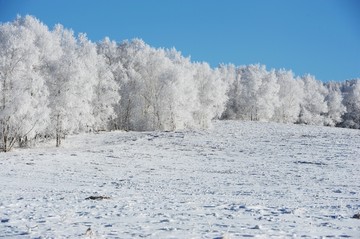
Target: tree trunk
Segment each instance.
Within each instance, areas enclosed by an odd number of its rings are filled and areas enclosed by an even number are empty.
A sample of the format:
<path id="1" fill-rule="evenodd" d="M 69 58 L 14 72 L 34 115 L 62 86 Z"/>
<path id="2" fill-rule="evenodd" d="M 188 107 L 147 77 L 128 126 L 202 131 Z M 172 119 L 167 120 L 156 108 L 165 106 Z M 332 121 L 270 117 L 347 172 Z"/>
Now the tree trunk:
<path id="1" fill-rule="evenodd" d="M 61 137 L 59 132 L 57 132 L 56 135 L 56 147 L 59 147 L 61 144 Z"/>
<path id="2" fill-rule="evenodd" d="M 14 145 L 16 141 L 16 137 L 12 138 L 8 138 L 8 136 L 7 135 L 3 135 L 3 152 L 9 152 L 12 148 Z"/>
<path id="3" fill-rule="evenodd" d="M 127 103 L 125 115 L 124 125 L 122 127 L 126 130 L 124 131 L 129 131 L 130 129 L 130 119 L 131 103 L 131 99 L 129 98 Z"/>
<path id="4" fill-rule="evenodd" d="M 57 119 L 56 134 L 56 147 L 59 147 L 61 144 L 61 137 L 60 122 L 60 115 L 57 115 Z"/>
<path id="5" fill-rule="evenodd" d="M 4 133 L 3 136 L 3 152 L 7 152 L 7 137 Z"/>

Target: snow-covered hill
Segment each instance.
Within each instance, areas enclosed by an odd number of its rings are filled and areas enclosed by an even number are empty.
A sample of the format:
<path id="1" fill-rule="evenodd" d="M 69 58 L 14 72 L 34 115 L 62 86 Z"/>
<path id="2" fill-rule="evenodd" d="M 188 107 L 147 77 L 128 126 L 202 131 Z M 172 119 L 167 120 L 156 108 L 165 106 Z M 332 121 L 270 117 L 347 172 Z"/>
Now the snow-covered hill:
<path id="1" fill-rule="evenodd" d="M 17 149 L 9 153 L 0 153 L 0 238 L 136 238 L 140 237 L 157 238 L 214 238 L 227 237 L 232 238 L 255 237 L 259 238 L 324 237 L 347 237 L 360 238 L 360 220 L 351 218 L 360 211 L 360 131 L 336 128 L 249 122 L 220 121 L 214 123 L 213 129 L 205 131 L 171 132 L 118 132 L 78 135 L 67 138 L 62 148 L 56 148 L 51 145 L 41 145 L 33 149 Z M 105 196 L 102 200 L 86 199 L 92 196 Z"/>

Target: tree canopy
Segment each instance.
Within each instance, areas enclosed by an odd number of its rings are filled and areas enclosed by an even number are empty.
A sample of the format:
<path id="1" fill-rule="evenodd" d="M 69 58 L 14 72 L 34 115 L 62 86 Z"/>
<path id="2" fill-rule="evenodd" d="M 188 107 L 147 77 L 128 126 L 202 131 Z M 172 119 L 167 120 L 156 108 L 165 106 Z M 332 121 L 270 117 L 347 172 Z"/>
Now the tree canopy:
<path id="1" fill-rule="evenodd" d="M 33 16 L 26 16 L 0 25 L 0 148 L 4 151 L 9 151 L 17 142 L 21 146 L 29 146 L 38 138 L 55 138 L 57 147 L 66 135 L 74 133 L 109 130 L 166 130 L 201 129 L 210 127 L 212 119 L 224 119 L 268 121 L 360 128 L 360 80 L 324 83 L 310 75 L 296 76 L 290 71 L 282 69 L 267 70 L 265 65 L 256 64 L 244 66 L 223 65 L 213 68 L 206 62 L 193 62 L 175 49 L 155 48 L 138 39 L 115 42 L 108 38 L 96 43 L 90 41 L 85 34 L 74 35 L 73 31 L 58 24 L 51 30 Z"/>

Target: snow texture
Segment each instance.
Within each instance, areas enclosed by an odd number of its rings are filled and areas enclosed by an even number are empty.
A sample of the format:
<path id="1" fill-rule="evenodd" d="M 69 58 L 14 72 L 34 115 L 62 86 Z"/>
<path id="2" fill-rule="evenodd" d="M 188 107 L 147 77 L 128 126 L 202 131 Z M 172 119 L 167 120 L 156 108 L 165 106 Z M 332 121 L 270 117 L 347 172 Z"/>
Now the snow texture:
<path id="1" fill-rule="evenodd" d="M 117 132 L 69 136 L 61 148 L 52 147 L 53 141 L 31 149 L 18 149 L 8 153 L 0 153 L 0 238 L 223 238 L 242 238 L 246 237 L 265 238 L 315 238 L 326 237 L 333 238 L 360 237 L 360 220 L 352 217 L 360 212 L 360 160 L 360 135 L 358 130 L 324 127 L 255 122 L 217 121 L 213 128 L 205 131 L 161 132 Z"/>

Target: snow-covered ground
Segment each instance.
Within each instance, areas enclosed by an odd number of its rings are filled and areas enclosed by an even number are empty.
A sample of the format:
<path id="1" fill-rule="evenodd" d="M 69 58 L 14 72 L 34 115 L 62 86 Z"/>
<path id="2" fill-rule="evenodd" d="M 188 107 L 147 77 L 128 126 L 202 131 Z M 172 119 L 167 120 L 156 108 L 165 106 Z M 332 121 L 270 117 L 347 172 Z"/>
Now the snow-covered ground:
<path id="1" fill-rule="evenodd" d="M 213 129 L 202 131 L 174 132 L 116 132 L 78 135 L 67 138 L 62 148 L 53 147 L 54 142 L 31 149 L 17 149 L 9 153 L 0 153 L 0 238 L 137 238 L 141 237 L 156 238 L 236 238 L 251 237 L 262 238 L 323 237 L 336 238 L 347 237 L 360 238 L 360 220 L 351 217 L 360 211 L 360 131 L 336 128 L 249 122 L 220 121 L 214 123 Z M 91 196 L 107 196 L 102 200 L 84 200 Z"/>

